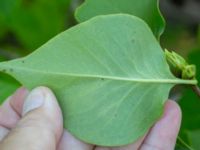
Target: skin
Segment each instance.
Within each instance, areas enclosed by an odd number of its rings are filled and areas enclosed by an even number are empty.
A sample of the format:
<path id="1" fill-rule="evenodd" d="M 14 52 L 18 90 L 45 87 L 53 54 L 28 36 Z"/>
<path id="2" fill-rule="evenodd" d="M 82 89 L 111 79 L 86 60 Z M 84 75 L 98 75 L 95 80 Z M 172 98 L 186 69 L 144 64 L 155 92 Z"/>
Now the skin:
<path id="1" fill-rule="evenodd" d="M 88 144 L 81 141 L 72 136 L 68 131 L 63 129 L 63 125 L 62 114 L 59 106 L 54 95 L 51 90 L 45 87 L 39 87 L 30 92 L 22 87 L 15 92 L 12 96 L 10 96 L 0 108 L 0 149 L 3 150 L 47 150 L 173 150 L 175 145 L 180 126 L 181 120 L 181 112 L 179 107 L 174 101 L 168 100 L 165 105 L 165 110 L 163 115 L 161 119 L 151 128 L 147 134 L 136 142 L 122 147 L 101 147 L 93 145 Z"/>

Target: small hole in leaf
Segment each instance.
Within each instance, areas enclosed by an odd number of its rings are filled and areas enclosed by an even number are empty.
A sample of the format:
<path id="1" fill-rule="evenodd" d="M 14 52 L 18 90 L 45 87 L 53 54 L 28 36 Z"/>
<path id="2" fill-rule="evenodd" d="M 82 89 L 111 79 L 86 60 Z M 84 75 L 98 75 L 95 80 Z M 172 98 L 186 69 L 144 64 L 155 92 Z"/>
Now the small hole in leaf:
<path id="1" fill-rule="evenodd" d="M 106 79 L 102 78 L 100 79 L 103 81 Z"/>

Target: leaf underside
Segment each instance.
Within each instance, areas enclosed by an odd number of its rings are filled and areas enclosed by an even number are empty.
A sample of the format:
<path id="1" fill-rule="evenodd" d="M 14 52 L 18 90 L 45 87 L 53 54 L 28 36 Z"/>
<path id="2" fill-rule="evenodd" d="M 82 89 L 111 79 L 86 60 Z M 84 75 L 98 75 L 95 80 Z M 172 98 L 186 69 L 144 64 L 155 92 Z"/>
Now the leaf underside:
<path id="1" fill-rule="evenodd" d="M 163 33 L 165 26 L 165 22 L 162 16 L 158 7 L 159 7 L 158 0 L 85 0 L 85 1 L 76 11 L 75 16 L 78 22 L 82 22 L 99 15 L 103 15 L 114 14 L 123 13 L 133 15 L 138 17 L 142 19 L 149 25 L 153 32 L 155 36 L 159 39 L 160 35 Z"/>
<path id="2" fill-rule="evenodd" d="M 135 141 L 139 138 L 143 136 L 161 115 L 163 110 L 163 105 L 168 96 L 169 91 L 174 84 L 183 82 L 177 79 L 171 74 L 168 66 L 165 60 L 163 52 L 153 34 L 145 22 L 138 18 L 130 15 L 121 14 L 113 15 L 99 16 L 78 25 L 62 33 L 54 38 L 30 55 L 26 57 L 8 62 L 0 63 L 0 70 L 6 72 L 14 77 L 24 85 L 30 89 L 41 85 L 49 87 L 55 92 L 63 112 L 64 122 L 64 127 L 70 131 L 74 136 L 86 142 L 98 145 L 109 146 L 114 146 L 125 145 Z"/>

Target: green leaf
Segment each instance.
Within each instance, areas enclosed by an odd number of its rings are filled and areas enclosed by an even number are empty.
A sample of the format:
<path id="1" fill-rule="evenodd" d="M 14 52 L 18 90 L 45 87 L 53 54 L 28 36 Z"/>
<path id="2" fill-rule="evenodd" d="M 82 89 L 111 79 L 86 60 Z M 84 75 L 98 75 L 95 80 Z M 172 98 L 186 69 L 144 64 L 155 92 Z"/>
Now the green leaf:
<path id="1" fill-rule="evenodd" d="M 21 42 L 22 46 L 29 50 L 33 50 L 37 48 L 43 44 L 48 40 L 66 28 L 66 24 L 67 16 L 66 14 L 69 7 L 70 1 L 71 0 L 36 0 L 32 1 L 24 0 L 1 0 L 0 3 L 0 15 L 2 15 L 5 19 L 5 23 L 10 30 L 15 34 L 20 42 Z"/>
<path id="2" fill-rule="evenodd" d="M 6 75 L 1 73 L 0 76 L 0 90 L 1 88 L 0 95 L 0 104 L 2 104 L 6 98 L 10 96 L 20 85 L 16 80 Z"/>
<path id="3" fill-rule="evenodd" d="M 183 139 L 178 136 L 175 148 L 175 150 L 192 150 L 194 149 L 183 140 Z"/>
<path id="4" fill-rule="evenodd" d="M 199 24 L 198 31 L 198 38 L 197 36 L 198 40 L 198 44 L 200 47 L 200 26 Z"/>
<path id="5" fill-rule="evenodd" d="M 4 35 L 4 34 L 6 31 L 5 25 L 1 22 L 3 22 L 1 16 L 0 17 L 0 41 L 1 39 Z"/>
<path id="6" fill-rule="evenodd" d="M 13 12 L 13 10 L 14 10 L 20 5 L 21 1 L 22 0 L 1 0 L 0 3 L 0 17 L 1 15 L 4 19 L 8 19 L 5 17 L 11 16 Z"/>
<path id="7" fill-rule="evenodd" d="M 183 128 L 189 130 L 193 129 L 192 130 L 200 128 L 199 124 L 200 122 L 200 98 L 195 94 L 191 88 L 188 88 L 184 93 L 183 97 L 180 102 L 180 105 L 182 109 L 183 113 Z M 199 63 L 200 50 L 195 52 L 194 51 L 191 55 L 190 53 L 189 61 L 194 64 L 196 65 L 197 69 L 197 79 L 199 82 L 200 78 L 200 61 Z"/>
<path id="8" fill-rule="evenodd" d="M 82 140 L 92 144 L 108 146 L 115 146 L 128 144 L 143 136 L 149 129 L 160 117 L 163 111 L 163 106 L 168 96 L 169 91 L 174 84 L 182 83 L 189 84 L 197 84 L 195 80 L 190 81 L 177 79 L 171 74 L 162 50 L 147 24 L 139 18 L 129 15 L 117 14 L 119 15 L 109 15 L 96 17 L 90 20 L 80 24 L 57 36 L 41 47 L 36 51 L 27 57 L 7 62 L 0 63 L 0 70 L 6 72 L 14 77 L 27 87 L 32 88 L 41 85 L 49 87 L 54 91 L 59 101 L 64 117 L 64 127 L 68 129 L 73 135 Z"/>
<path id="9" fill-rule="evenodd" d="M 196 150 L 199 150 L 200 148 L 200 141 L 199 143 L 200 135 L 200 130 L 195 130 L 197 131 L 193 130 L 195 131 L 189 131 L 188 134 L 189 139 L 191 143 L 192 148 Z"/>
<path id="10" fill-rule="evenodd" d="M 188 89 L 184 91 L 184 96 L 179 103 L 182 109 L 183 114 L 182 125 L 183 130 L 187 130 L 200 129 L 200 124 L 199 126 L 200 120 L 200 102 L 199 97 L 195 94 L 191 88 L 188 88 Z"/>
<path id="11" fill-rule="evenodd" d="M 0 93 L 0 106 L 4 101 L 4 100 L 12 94 L 20 85 L 17 81 L 9 76 L 2 73 L 0 73 L 0 90 L 1 88 Z M 6 61 L 4 60 L 6 59 L 0 56 L 0 62 L 2 61 Z"/>
<path id="12" fill-rule="evenodd" d="M 0 0 L 0 38 L 2 38 L 3 37 L 5 32 L 6 32 L 7 28 L 6 24 L 7 18 L 7 17 L 11 15 L 13 10 L 16 8 L 19 2 L 19 0 Z"/>
<path id="13" fill-rule="evenodd" d="M 188 87 L 184 92 L 183 98 L 180 100 L 179 104 L 181 107 L 183 115 L 182 116 L 182 126 L 180 131 L 181 139 L 182 137 L 184 141 L 189 142 L 191 142 L 188 144 L 191 145 L 190 143 L 191 143 L 193 139 L 191 139 L 188 141 L 189 138 L 187 132 L 191 132 L 194 130 L 200 130 L 200 98 L 195 94 L 191 88 L 192 87 Z M 200 63 L 199 59 L 200 53 L 200 49 L 196 51 L 191 53 L 189 56 L 189 62 L 195 64 L 197 68 L 197 80 L 200 81 Z"/>
<path id="14" fill-rule="evenodd" d="M 16 80 L 9 76 L 5 74 L 1 73 L 0 74 L 0 90 L 1 88 L 0 93 L 0 106 L 6 99 L 6 98 L 10 96 L 20 85 Z M 0 56 L 0 62 L 4 61 L 7 59 L 2 56 Z"/>
<path id="15" fill-rule="evenodd" d="M 159 39 L 160 35 L 163 33 L 165 26 L 165 22 L 159 10 L 158 5 L 158 0 L 85 0 L 85 1 L 76 11 L 75 16 L 78 22 L 82 22 L 87 20 L 95 16 L 100 15 L 113 14 L 120 13 L 124 13 L 133 15 L 145 20 L 152 30 L 155 36 Z"/>

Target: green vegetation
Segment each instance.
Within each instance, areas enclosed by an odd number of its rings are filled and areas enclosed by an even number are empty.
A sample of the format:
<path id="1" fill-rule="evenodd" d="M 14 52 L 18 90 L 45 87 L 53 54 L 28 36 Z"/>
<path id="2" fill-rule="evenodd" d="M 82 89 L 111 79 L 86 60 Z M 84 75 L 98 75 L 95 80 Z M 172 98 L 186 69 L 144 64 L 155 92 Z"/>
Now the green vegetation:
<path id="1" fill-rule="evenodd" d="M 199 149 L 200 123 L 200 101 L 198 96 L 192 89 L 197 88 L 197 81 L 200 81 L 200 63 L 199 59 L 200 55 L 200 30 L 195 29 L 195 34 L 190 32 L 184 25 L 170 26 L 169 23 L 164 33 L 165 23 L 159 9 L 157 0 L 140 1 L 134 0 L 86 0 L 81 6 L 77 7 L 81 1 L 75 0 L 53 0 L 50 2 L 47 0 L 37 0 L 33 1 L 21 0 L 2 0 L 0 3 L 0 62 L 0 69 L 3 73 L 0 74 L 0 102 L 2 102 L 16 89 L 21 85 L 31 89 L 37 86 L 42 85 L 50 87 L 56 94 L 63 112 L 65 127 L 73 134 L 84 141 L 95 144 L 110 146 L 124 145 L 135 141 L 145 133 L 158 119 L 162 114 L 164 102 L 168 99 L 170 89 L 177 84 L 187 84 L 187 86 L 176 86 L 170 96 L 175 97 L 179 95 L 176 99 L 179 103 L 183 112 L 183 121 L 177 146 L 177 150 L 183 150 L 187 147 L 194 149 Z M 180 51 L 173 52 L 163 51 L 166 48 Z M 183 55 L 186 60 L 177 54 L 177 52 Z M 75 18 L 80 22 L 76 26 Z M 14 58 L 20 58 L 15 60 L 4 62 Z M 14 79 L 5 74 L 11 75 Z M 38 49 L 32 53 L 37 47 Z M 117 134 L 113 137 L 113 133 Z M 160 45 L 161 40 L 162 49 Z"/>

